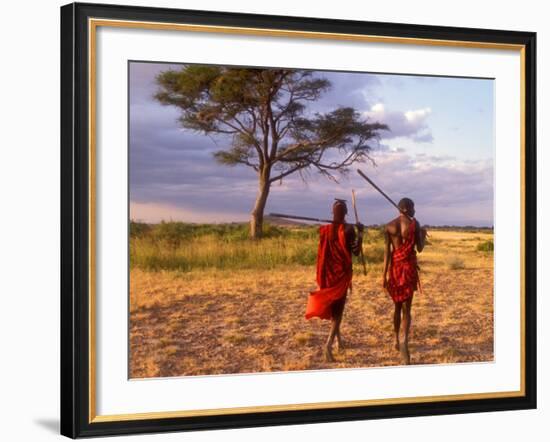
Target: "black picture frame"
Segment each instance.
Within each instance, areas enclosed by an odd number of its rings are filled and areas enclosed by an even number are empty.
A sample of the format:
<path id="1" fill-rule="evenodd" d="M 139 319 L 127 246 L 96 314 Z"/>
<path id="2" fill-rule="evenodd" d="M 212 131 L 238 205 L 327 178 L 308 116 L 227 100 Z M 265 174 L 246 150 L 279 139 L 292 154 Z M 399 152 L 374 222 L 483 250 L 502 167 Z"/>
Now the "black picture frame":
<path id="1" fill-rule="evenodd" d="M 61 374 L 61 434 L 73 438 L 112 435 L 277 425 L 433 415 L 536 408 L 536 128 L 536 33 L 526 32 L 342 20 L 128 6 L 80 3 L 71 3 L 61 7 L 61 177 Z M 90 17 L 109 19 L 284 30 L 452 41 L 522 45 L 524 53 L 524 240 L 525 245 L 524 262 L 524 395 L 519 396 L 329 408 L 181 417 L 170 417 L 133 420 L 95 421 L 90 419 L 89 335 L 90 331 L 89 288 L 90 244 L 88 239 L 90 190 L 88 177 L 90 162 L 88 148 L 89 132 L 88 21 Z"/>

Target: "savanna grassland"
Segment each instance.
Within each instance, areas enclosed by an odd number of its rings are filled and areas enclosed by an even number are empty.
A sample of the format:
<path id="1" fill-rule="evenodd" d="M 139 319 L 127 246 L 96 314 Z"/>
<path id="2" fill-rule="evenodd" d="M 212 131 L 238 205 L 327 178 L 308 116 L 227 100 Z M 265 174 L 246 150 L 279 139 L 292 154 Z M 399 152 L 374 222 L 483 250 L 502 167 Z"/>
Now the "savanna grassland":
<path id="1" fill-rule="evenodd" d="M 265 238 L 260 241 L 249 241 L 247 226 L 236 224 L 214 225 L 196 225 L 180 223 L 165 223 L 154 225 L 131 223 L 130 254 L 130 377 L 136 378 L 400 365 L 400 354 L 394 349 L 393 330 L 393 303 L 381 288 L 383 253 L 383 238 L 379 228 L 368 229 L 364 243 L 368 274 L 364 277 L 359 263 L 355 262 L 353 288 L 347 303 L 342 326 L 344 349 L 334 351 L 335 363 L 324 362 L 322 348 L 329 329 L 329 322 L 316 319 L 304 320 L 304 312 L 309 292 L 315 290 L 315 269 L 318 235 L 316 226 L 267 226 Z M 418 255 L 423 293 L 414 294 L 410 342 L 411 364 L 423 364 L 489 361 L 493 360 L 493 235 L 491 230 L 448 230 L 431 229 L 429 238 L 430 244 Z"/>

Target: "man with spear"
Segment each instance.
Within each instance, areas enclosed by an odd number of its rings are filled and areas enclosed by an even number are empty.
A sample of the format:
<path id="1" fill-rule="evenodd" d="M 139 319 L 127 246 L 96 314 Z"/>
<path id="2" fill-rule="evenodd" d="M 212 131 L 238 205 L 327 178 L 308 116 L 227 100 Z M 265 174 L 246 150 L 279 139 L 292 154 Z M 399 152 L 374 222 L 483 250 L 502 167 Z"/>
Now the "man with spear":
<path id="1" fill-rule="evenodd" d="M 332 223 L 320 226 L 316 277 L 318 286 L 318 290 L 310 293 L 306 307 L 305 318 L 310 319 L 314 317 L 331 321 L 331 328 L 324 349 L 324 355 L 327 362 L 334 362 L 332 350 L 333 343 L 336 336 L 339 351 L 343 350 L 343 344 L 340 330 L 345 305 L 348 292 L 351 288 L 352 278 L 352 254 L 358 256 L 362 248 L 362 238 L 364 226 L 357 222 L 358 232 L 357 236 L 353 225 L 345 222 L 347 207 L 345 200 L 337 199 L 332 206 L 333 218 Z"/>
<path id="2" fill-rule="evenodd" d="M 361 170 L 357 170 L 359 174 L 377 190 L 393 205 L 400 211 L 399 216 L 385 225 L 384 230 L 385 246 L 382 287 L 390 296 L 394 303 L 394 311 L 393 320 L 395 336 L 395 349 L 400 351 L 405 364 L 410 364 L 410 355 L 408 345 L 409 333 L 411 322 L 411 309 L 414 292 L 420 287 L 416 251 L 420 252 L 424 249 L 427 232 L 414 217 L 415 213 L 414 202 L 409 198 L 402 198 L 397 205 L 369 178 Z M 404 338 L 402 345 L 400 341 L 400 334 L 401 324 L 403 324 Z"/>
<path id="3" fill-rule="evenodd" d="M 310 293 L 306 307 L 305 318 L 310 319 L 314 317 L 331 321 L 331 328 L 324 349 L 324 355 L 327 362 L 334 362 L 332 350 L 334 341 L 336 337 L 339 351 L 343 349 L 343 344 L 340 329 L 348 291 L 351 290 L 352 276 L 352 254 L 362 257 L 364 273 L 366 268 L 362 254 L 362 238 L 364 227 L 358 220 L 356 216 L 357 235 L 353 224 L 346 223 L 347 206 L 345 200 L 336 199 L 332 207 L 333 221 L 277 214 L 270 214 L 274 216 L 325 222 L 329 224 L 320 225 L 316 277 L 319 289 Z"/>
<path id="4" fill-rule="evenodd" d="M 385 225 L 384 231 L 385 243 L 384 266 L 382 286 L 390 295 L 394 303 L 394 316 L 395 348 L 400 351 L 405 364 L 410 364 L 410 357 L 408 345 L 409 333 L 411 322 L 411 309 L 414 292 L 419 288 L 418 264 L 415 251 L 422 252 L 425 244 L 426 230 L 421 228 L 419 223 L 414 217 L 415 213 L 414 202 L 408 198 L 403 198 L 399 202 L 400 215 Z M 400 334 L 401 322 L 403 323 L 404 335 L 403 343 L 400 343 Z"/>

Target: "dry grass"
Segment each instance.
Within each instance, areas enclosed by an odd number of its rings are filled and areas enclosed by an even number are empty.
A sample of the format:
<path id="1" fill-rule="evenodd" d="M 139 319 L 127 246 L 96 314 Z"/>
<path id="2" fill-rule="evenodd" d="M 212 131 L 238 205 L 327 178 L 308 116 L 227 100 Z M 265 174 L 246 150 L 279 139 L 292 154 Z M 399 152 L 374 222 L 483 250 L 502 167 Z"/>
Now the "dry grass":
<path id="1" fill-rule="evenodd" d="M 281 267 L 270 270 L 193 270 L 185 273 L 172 271 L 151 272 L 135 268 L 131 272 L 130 309 L 130 369 L 132 378 L 217 374 L 399 365 L 402 361 L 393 347 L 392 301 L 380 288 L 381 263 L 371 261 L 366 278 L 356 265 L 353 290 L 346 307 L 342 329 L 346 345 L 344 352 L 335 351 L 336 363 L 324 363 L 321 350 L 329 329 L 329 322 L 316 319 L 306 321 L 303 316 L 309 290 L 315 290 L 315 269 L 312 265 Z M 423 293 L 414 297 L 410 344 L 412 364 L 422 364 L 488 361 L 493 360 L 493 254 L 477 250 L 478 243 L 492 239 L 492 234 L 440 231 L 431 231 L 431 243 L 419 256 Z M 450 271 L 447 263 L 453 258 L 461 259 L 461 267 Z"/>

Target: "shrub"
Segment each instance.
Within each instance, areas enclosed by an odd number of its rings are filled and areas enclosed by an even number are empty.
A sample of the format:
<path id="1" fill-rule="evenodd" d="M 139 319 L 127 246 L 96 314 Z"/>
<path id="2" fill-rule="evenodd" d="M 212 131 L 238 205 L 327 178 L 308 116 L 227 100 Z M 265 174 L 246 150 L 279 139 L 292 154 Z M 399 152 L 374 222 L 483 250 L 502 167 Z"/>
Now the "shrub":
<path id="1" fill-rule="evenodd" d="M 130 224 L 129 229 L 129 233 L 131 238 L 140 237 L 144 236 L 146 234 L 151 230 L 151 226 L 148 224 L 140 222 L 131 221 Z"/>
<path id="2" fill-rule="evenodd" d="M 481 242 L 477 244 L 477 251 L 486 252 L 493 252 L 494 250 L 494 244 L 493 240 L 489 240 L 487 241 Z"/>
<path id="3" fill-rule="evenodd" d="M 456 270 L 463 269 L 465 268 L 465 264 L 463 260 L 460 257 L 456 256 L 452 256 L 447 259 L 447 264 L 449 269 L 452 270 Z"/>

